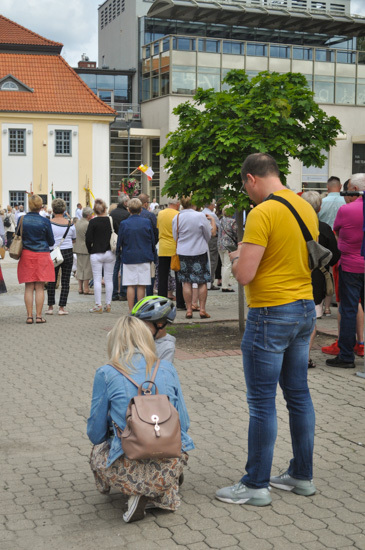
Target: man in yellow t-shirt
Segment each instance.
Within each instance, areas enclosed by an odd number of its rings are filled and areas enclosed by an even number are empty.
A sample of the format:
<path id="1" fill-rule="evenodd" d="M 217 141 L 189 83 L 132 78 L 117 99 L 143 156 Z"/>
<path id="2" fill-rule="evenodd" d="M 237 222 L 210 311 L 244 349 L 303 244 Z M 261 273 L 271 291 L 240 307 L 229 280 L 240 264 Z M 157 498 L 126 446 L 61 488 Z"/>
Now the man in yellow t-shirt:
<path id="1" fill-rule="evenodd" d="M 298 223 L 291 211 L 283 204 L 269 198 L 273 194 L 285 198 L 297 211 L 315 240 L 318 236 L 318 219 L 312 207 L 293 192 L 281 184 L 277 163 L 269 154 L 257 153 L 247 157 L 242 166 L 241 174 L 244 190 L 257 205 L 248 216 L 243 241 L 237 251 L 230 254 L 233 273 L 239 283 L 245 286 L 249 310 L 242 346 L 243 361 L 250 417 L 248 439 L 248 457 L 246 465 L 246 473 L 236 485 L 218 490 L 215 497 L 225 502 L 263 506 L 271 503 L 269 485 L 307 496 L 314 494 L 316 490 L 312 478 L 315 414 L 307 382 L 307 372 L 310 335 L 314 327 L 316 317 L 306 243 Z M 280 476 L 270 477 L 277 427 L 275 400 L 278 382 L 280 383 L 289 413 L 293 457 L 286 472 Z"/>
<path id="2" fill-rule="evenodd" d="M 173 237 L 172 228 L 172 220 L 178 215 L 180 207 L 180 202 L 178 199 L 170 198 L 168 200 L 168 208 L 160 211 L 157 218 L 157 226 L 159 233 L 159 249 L 158 254 L 159 258 L 158 269 L 158 296 L 168 297 L 168 278 L 170 271 L 171 258 L 176 252 L 176 242 Z M 181 284 L 176 280 L 176 287 L 177 307 L 181 308 L 185 308 L 182 292 Z"/>

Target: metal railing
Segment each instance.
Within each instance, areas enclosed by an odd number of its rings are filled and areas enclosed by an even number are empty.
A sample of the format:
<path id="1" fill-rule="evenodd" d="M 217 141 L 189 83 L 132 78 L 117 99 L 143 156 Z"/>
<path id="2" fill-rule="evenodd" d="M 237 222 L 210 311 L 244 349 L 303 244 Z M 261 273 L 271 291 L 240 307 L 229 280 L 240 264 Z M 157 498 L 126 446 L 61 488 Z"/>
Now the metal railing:
<path id="1" fill-rule="evenodd" d="M 118 113 L 117 116 L 118 119 L 123 119 L 125 118 L 125 114 L 128 110 L 132 109 L 133 111 L 133 121 L 141 121 L 141 113 L 140 106 L 139 104 L 121 103 L 109 103 L 110 106 Z"/>

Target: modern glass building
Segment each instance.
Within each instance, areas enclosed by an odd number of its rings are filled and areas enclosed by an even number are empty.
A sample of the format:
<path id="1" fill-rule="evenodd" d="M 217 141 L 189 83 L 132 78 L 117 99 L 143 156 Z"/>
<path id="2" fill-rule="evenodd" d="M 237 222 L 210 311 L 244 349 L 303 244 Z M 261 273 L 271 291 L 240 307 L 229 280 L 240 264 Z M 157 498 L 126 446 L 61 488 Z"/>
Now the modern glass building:
<path id="1" fill-rule="evenodd" d="M 250 77 L 265 70 L 283 73 L 290 71 L 304 74 L 318 102 L 326 112 L 339 118 L 344 130 L 333 150 L 329 153 L 327 165 L 320 170 L 315 168 L 304 169 L 298 161 L 293 162 L 289 185 L 298 190 L 308 187 L 322 189 L 330 175 L 337 175 L 344 181 L 353 172 L 365 171 L 365 51 L 359 50 L 359 38 L 365 37 L 365 18 L 350 14 L 350 0 L 219 0 L 136 0 L 134 7 L 122 3 L 120 14 L 114 18 L 109 6 L 118 5 L 118 0 L 108 0 L 99 9 L 99 60 L 117 63 L 116 52 L 125 51 L 125 43 L 129 43 L 126 63 L 136 68 L 132 93 L 134 99 L 140 103 L 142 127 L 160 130 L 161 146 L 166 142 L 166 134 L 176 128 L 177 120 L 171 113 L 176 104 L 190 99 L 198 87 L 221 90 L 223 79 L 230 69 L 245 69 Z M 161 167 L 161 186 L 166 177 Z M 106 16 L 111 16 L 106 25 Z"/>

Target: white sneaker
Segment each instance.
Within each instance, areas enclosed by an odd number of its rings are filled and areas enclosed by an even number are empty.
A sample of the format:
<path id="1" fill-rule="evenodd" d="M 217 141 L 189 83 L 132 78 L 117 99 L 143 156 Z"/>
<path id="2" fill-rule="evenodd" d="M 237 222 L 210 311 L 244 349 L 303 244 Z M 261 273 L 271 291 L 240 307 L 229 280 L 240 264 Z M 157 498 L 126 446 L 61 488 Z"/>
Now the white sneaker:
<path id="1" fill-rule="evenodd" d="M 283 489 L 281 490 L 291 491 L 297 495 L 308 496 L 315 494 L 316 490 L 312 480 L 303 480 L 294 478 L 288 474 L 288 471 L 278 476 L 274 476 L 270 477 L 270 485 L 276 488 Z"/>
<path id="2" fill-rule="evenodd" d="M 95 306 L 88 311 L 91 313 L 101 313 L 99 314 L 103 313 L 103 310 L 101 305 L 97 305 Z"/>
<path id="3" fill-rule="evenodd" d="M 145 515 L 145 508 L 147 501 L 147 497 L 140 495 L 132 495 L 128 501 L 128 510 L 123 515 L 123 520 L 128 523 L 143 519 Z"/>

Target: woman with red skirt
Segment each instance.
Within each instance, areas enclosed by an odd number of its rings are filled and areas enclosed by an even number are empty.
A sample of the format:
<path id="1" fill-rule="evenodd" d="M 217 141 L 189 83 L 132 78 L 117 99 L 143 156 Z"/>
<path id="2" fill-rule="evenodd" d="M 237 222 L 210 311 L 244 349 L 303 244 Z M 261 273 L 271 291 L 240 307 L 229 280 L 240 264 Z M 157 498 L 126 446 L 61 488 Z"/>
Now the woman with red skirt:
<path id="1" fill-rule="evenodd" d="M 18 225 L 23 224 L 22 232 L 23 250 L 18 265 L 18 280 L 20 284 L 25 282 L 25 290 L 24 297 L 27 313 L 26 324 L 33 324 L 33 294 L 35 294 L 36 320 L 36 324 L 42 324 L 47 321 L 42 317 L 42 310 L 44 302 L 44 286 L 45 282 L 55 282 L 55 272 L 49 249 L 54 245 L 54 238 L 50 221 L 39 214 L 42 207 L 42 199 L 37 195 L 30 195 L 28 200 L 29 212 L 24 216 L 19 219 Z"/>

